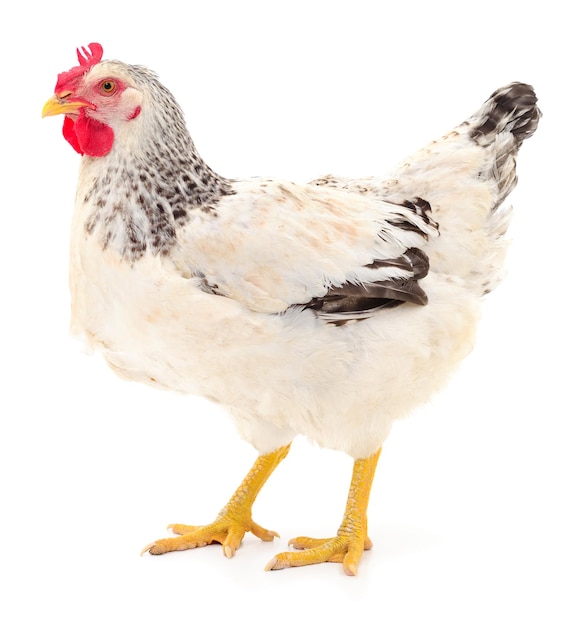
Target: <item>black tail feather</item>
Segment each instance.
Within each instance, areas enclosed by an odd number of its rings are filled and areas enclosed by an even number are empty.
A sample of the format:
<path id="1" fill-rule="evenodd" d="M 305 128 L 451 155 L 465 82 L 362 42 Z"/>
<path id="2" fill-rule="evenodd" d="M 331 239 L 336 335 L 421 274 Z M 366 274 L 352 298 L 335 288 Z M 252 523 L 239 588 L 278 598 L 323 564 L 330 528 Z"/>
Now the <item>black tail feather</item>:
<path id="1" fill-rule="evenodd" d="M 497 181 L 497 188 L 493 207 L 495 211 L 515 187 L 517 181 L 516 168 L 516 159 L 520 145 L 536 131 L 541 114 L 537 104 L 537 98 L 533 89 L 530 85 L 514 82 L 495 91 L 479 110 L 467 121 L 470 137 L 480 146 L 487 149 L 493 158 L 489 163 L 485 175 Z"/>
<path id="2" fill-rule="evenodd" d="M 482 107 L 469 121 L 471 126 L 470 135 L 479 145 L 487 145 L 493 141 L 496 135 L 505 132 L 509 132 L 516 138 L 518 146 L 533 134 L 537 128 L 541 113 L 537 105 L 537 98 L 533 89 L 530 85 L 518 82 L 514 82 L 495 91 Z"/>

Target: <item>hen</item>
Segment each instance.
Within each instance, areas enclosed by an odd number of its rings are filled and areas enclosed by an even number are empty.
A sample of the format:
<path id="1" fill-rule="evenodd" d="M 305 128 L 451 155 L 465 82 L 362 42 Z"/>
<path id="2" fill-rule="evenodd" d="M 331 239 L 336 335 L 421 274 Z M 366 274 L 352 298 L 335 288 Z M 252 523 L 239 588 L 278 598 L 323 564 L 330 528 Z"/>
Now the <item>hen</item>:
<path id="1" fill-rule="evenodd" d="M 58 76 L 55 93 L 42 110 L 44 115 L 64 114 L 63 135 L 82 156 L 71 240 L 72 330 L 101 352 L 119 376 L 167 389 L 201 395 L 228 408 L 241 435 L 259 451 L 259 458 L 214 523 L 203 526 L 171 525 L 176 536 L 155 541 L 144 549 L 155 555 L 220 542 L 227 557 L 233 556 L 247 530 L 267 542 L 277 535 L 253 522 L 251 508 L 261 488 L 288 451 L 294 436 L 301 433 L 323 447 L 347 452 L 355 461 L 344 517 L 335 537 L 324 539 L 298 537 L 289 543 L 299 551 L 279 553 L 266 566 L 273 569 L 331 561 L 342 562 L 345 573 L 355 575 L 362 552 L 372 546 L 367 534 L 367 505 L 378 457 L 393 422 L 430 398 L 472 348 L 481 298 L 498 284 L 506 246 L 503 239 L 511 213 L 501 205 L 516 183 L 515 162 L 520 144 L 536 130 L 540 115 L 532 87 L 514 82 L 496 91 L 472 117 L 398 166 L 386 180 L 325 177 L 304 185 L 263 178 L 230 180 L 214 172 L 200 157 L 185 126 L 183 114 L 172 95 L 147 68 L 102 59 L 102 47 L 95 43 L 78 51 L 79 65 Z"/>

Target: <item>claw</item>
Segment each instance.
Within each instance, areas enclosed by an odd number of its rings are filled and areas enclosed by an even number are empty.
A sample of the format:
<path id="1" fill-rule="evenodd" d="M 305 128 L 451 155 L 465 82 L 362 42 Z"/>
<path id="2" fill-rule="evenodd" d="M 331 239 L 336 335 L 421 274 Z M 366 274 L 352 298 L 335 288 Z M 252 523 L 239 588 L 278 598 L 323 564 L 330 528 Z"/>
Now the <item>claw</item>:
<path id="1" fill-rule="evenodd" d="M 140 556 L 142 556 L 147 552 L 148 552 L 157 545 L 155 542 L 152 542 L 144 547 L 140 554 Z"/>
<path id="2" fill-rule="evenodd" d="M 267 563 L 264 569 L 264 571 L 269 571 L 279 569 L 283 569 L 284 565 L 280 564 L 277 558 L 275 557 L 274 557 Z"/>
<path id="3" fill-rule="evenodd" d="M 355 565 L 351 564 L 347 566 L 344 566 L 344 571 L 346 575 L 351 576 L 356 576 L 357 572 L 357 568 Z"/>

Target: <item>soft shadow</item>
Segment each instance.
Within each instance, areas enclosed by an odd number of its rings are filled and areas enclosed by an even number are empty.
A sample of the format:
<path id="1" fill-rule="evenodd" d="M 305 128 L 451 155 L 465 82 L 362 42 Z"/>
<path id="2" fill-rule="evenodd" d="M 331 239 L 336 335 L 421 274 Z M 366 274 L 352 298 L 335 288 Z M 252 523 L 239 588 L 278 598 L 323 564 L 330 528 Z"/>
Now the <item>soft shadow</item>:
<path id="1" fill-rule="evenodd" d="M 436 533 L 428 529 L 402 525 L 398 524 L 388 524 L 384 525 L 380 525 L 372 531 L 371 537 L 374 544 L 373 552 L 377 553 L 379 561 L 397 560 L 408 555 L 414 554 L 433 547 L 443 541 L 443 536 Z"/>

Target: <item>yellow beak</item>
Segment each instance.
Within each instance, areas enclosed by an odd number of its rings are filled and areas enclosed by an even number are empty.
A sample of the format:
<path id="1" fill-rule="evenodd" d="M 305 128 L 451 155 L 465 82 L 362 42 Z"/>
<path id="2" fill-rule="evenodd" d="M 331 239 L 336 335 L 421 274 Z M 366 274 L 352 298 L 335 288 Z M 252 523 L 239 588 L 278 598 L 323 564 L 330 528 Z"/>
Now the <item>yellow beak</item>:
<path id="1" fill-rule="evenodd" d="M 53 95 L 45 104 L 42 111 L 42 117 L 51 116 L 61 114 L 70 114 L 77 113 L 82 108 L 84 107 L 95 108 L 91 105 L 90 105 L 84 101 L 78 100 L 68 100 L 61 96 Z"/>

